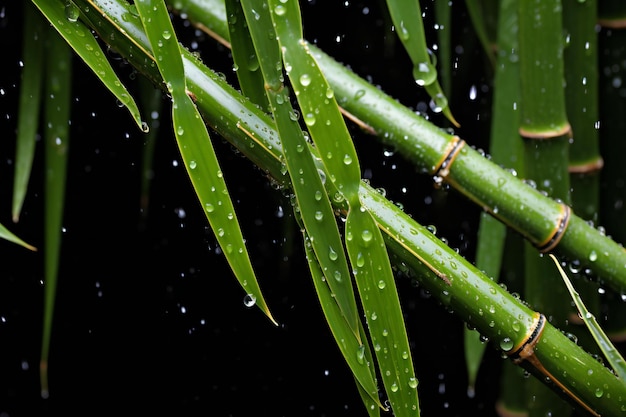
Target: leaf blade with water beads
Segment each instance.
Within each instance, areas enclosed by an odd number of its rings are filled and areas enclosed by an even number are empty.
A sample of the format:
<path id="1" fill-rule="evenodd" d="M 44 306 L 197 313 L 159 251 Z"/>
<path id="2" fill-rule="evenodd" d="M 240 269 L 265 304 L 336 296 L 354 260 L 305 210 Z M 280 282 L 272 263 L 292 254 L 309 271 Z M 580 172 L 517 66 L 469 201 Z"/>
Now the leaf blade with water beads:
<path id="1" fill-rule="evenodd" d="M 325 280 L 323 272 L 320 267 L 320 263 L 313 249 L 310 238 L 304 233 L 304 243 L 307 260 L 317 295 L 328 325 L 339 348 L 354 376 L 360 390 L 365 394 L 362 398 L 367 410 L 371 412 L 369 405 L 374 404 L 376 412 L 384 406 L 379 401 L 373 357 L 368 345 L 359 342 L 353 335 L 352 330 L 344 319 L 341 311 Z M 361 340 L 366 340 L 365 332 L 360 321 L 358 330 L 361 334 Z"/>
<path id="2" fill-rule="evenodd" d="M 282 145 L 282 155 L 291 179 L 296 203 L 306 230 L 312 241 L 312 245 L 326 278 L 326 282 L 333 294 L 336 302 L 341 310 L 357 341 L 361 343 L 358 327 L 359 319 L 355 297 L 350 278 L 350 271 L 333 210 L 324 186 L 322 178 L 309 149 L 309 144 L 305 138 L 294 109 L 292 108 L 289 95 L 283 83 L 283 75 L 281 63 L 281 56 L 275 37 L 267 37 L 268 32 L 274 30 L 268 11 L 257 2 L 243 1 L 241 5 L 245 15 L 263 76 L 267 95 Z"/>
<path id="3" fill-rule="evenodd" d="M 272 1 L 269 2 L 276 33 L 281 49 L 283 61 L 301 110 L 303 118 L 331 180 L 350 205 L 358 206 L 358 185 L 360 181 L 360 171 L 356 151 L 337 105 L 333 92 L 310 52 L 307 44 L 302 37 L 302 26 L 300 12 L 297 2 Z"/>
<path id="4" fill-rule="evenodd" d="M 147 126 L 142 122 L 138 107 L 132 97 L 121 82 L 108 61 L 105 54 L 100 47 L 96 39 L 89 29 L 79 20 L 80 10 L 72 1 L 67 1 L 65 6 L 59 1 L 32 0 L 42 13 L 72 48 L 91 69 L 107 88 L 129 111 L 138 126 L 145 132 Z"/>
<path id="5" fill-rule="evenodd" d="M 229 35 L 232 53 L 237 75 L 241 90 L 250 100 L 266 111 L 269 111 L 269 105 L 268 98 L 265 91 L 262 72 L 258 69 L 260 68 L 259 59 L 263 59 L 263 57 L 258 57 L 251 37 L 249 31 L 258 26 L 256 23 L 253 28 L 249 28 L 246 22 L 246 17 L 242 8 L 240 0 L 226 0 L 225 3 L 227 16 L 229 17 Z M 276 41 L 266 36 L 265 38 L 267 42 L 273 42 L 275 47 Z M 259 21 L 261 17 L 259 13 L 258 17 Z"/>
<path id="6" fill-rule="evenodd" d="M 437 79 L 437 70 L 427 46 L 423 25 L 421 8 L 418 0 L 409 1 L 403 0 L 387 0 L 387 6 L 398 35 L 414 66 L 413 75 L 417 84 L 425 88 L 431 99 L 431 107 L 434 111 L 442 112 L 453 125 L 460 126 L 453 116 L 449 107 L 447 99 Z"/>
<path id="7" fill-rule="evenodd" d="M 166 7 L 162 0 L 140 0 L 135 3 L 155 56 L 157 65 L 172 97 L 172 115 L 174 132 L 188 174 L 210 224 L 236 277 L 242 286 L 255 301 L 256 305 L 276 324 L 263 297 L 247 251 L 241 230 L 216 156 L 206 127 L 186 88 L 185 72 L 180 48 Z"/>
<path id="8" fill-rule="evenodd" d="M 616 347 L 612 343 L 601 327 L 598 323 L 594 315 L 589 311 L 567 275 L 563 270 L 557 258 L 552 253 L 550 256 L 554 262 L 560 274 L 581 317 L 596 343 L 610 364 L 617 376 L 626 384 L 626 363 Z"/>
<path id="9" fill-rule="evenodd" d="M 301 109 L 305 114 L 304 119 L 332 183 L 344 197 L 348 207 L 345 243 L 351 261 L 361 300 L 368 322 L 369 333 L 373 344 L 387 394 L 396 415 L 413 415 L 419 412 L 416 380 L 406 330 L 389 258 L 382 235 L 370 214 L 361 204 L 358 193 L 360 183 L 360 170 L 356 150 L 330 87 L 303 39 L 299 8 L 296 2 L 277 1 L 270 1 L 270 7 L 285 65 Z M 307 119 L 307 112 L 311 113 L 312 118 Z"/>

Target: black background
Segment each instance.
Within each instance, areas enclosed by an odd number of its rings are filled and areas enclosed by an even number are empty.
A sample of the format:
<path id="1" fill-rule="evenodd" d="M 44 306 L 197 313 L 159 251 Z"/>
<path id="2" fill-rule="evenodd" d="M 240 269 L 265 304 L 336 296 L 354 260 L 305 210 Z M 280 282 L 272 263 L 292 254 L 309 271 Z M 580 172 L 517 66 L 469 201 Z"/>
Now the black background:
<path id="1" fill-rule="evenodd" d="M 169 124 L 169 103 L 165 103 L 155 157 L 149 209 L 144 220 L 139 205 L 143 136 L 129 116 L 78 59 L 74 59 L 72 126 L 62 252 L 50 358 L 50 399 L 40 399 L 38 374 L 43 300 L 43 154 L 39 143 L 28 197 L 19 224 L 10 221 L 15 131 L 20 81 L 21 38 L 21 2 L 3 2 L 0 11 L 0 40 L 3 52 L 0 101 L 0 222 L 41 250 L 33 253 L 8 242 L 0 242 L 0 416 L 65 415 L 100 415 L 129 412 L 158 415 L 273 416 L 307 416 L 366 415 L 351 376 L 327 328 L 313 290 L 289 204 L 259 171 L 216 135 L 212 136 L 260 282 L 279 327 L 274 327 L 258 309 L 243 306 L 244 294 L 224 261 L 184 171 Z M 437 301 L 405 277 L 397 277 L 413 351 L 423 414 L 443 416 L 492 415 L 498 388 L 499 354 L 488 348 L 475 398 L 468 398 L 462 348 L 463 321 L 441 308 Z M 391 50 L 382 37 L 393 36 L 381 15 L 382 2 L 303 2 L 305 37 L 414 110 L 428 101 L 411 79 L 411 64 L 398 43 Z M 470 260 L 473 256 L 478 210 L 455 193 L 435 190 L 431 179 L 418 174 L 413 166 L 352 126 L 363 173 L 375 187 L 385 187 L 388 196 L 423 224 L 431 224 Z M 464 47 L 455 53 L 453 111 L 463 127 L 456 132 L 477 148 L 487 146 L 489 88 L 484 75 L 484 58 L 469 27 L 466 12 L 455 2 L 455 39 L 461 39 Z M 206 63 L 236 82 L 228 51 L 177 18 L 180 40 L 188 45 L 194 39 Z M 115 61 L 114 66 L 131 89 L 136 81 L 127 66 Z M 431 3 L 422 1 L 428 29 L 433 27 Z M 467 98 L 470 86 L 478 87 L 478 101 Z M 427 114 L 436 124 L 445 125 L 440 115 Z"/>

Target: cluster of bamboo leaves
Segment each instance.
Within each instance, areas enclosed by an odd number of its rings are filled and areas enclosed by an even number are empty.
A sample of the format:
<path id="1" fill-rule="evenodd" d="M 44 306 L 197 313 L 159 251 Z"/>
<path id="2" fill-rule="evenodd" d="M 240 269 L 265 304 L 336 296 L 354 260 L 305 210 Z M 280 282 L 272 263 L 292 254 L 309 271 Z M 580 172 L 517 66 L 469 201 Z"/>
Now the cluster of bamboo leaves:
<path id="1" fill-rule="evenodd" d="M 597 306 L 598 286 L 617 296 L 626 290 L 626 254 L 621 245 L 593 226 L 598 214 L 598 91 L 596 9 L 595 1 L 531 1 L 467 2 L 469 12 L 494 70 L 494 113 L 491 138 L 491 160 L 362 79 L 303 39 L 301 12 L 296 0 L 177 0 L 167 4 L 162 0 L 138 0 L 132 5 L 122 0 L 34 0 L 25 4 L 23 89 L 18 130 L 13 219 L 18 220 L 32 166 L 37 109 L 45 111 L 46 181 L 46 210 L 45 251 L 46 277 L 45 322 L 42 349 L 42 394 L 47 395 L 47 354 L 51 330 L 62 216 L 68 134 L 71 52 L 76 53 L 130 112 L 140 129 L 148 133 L 149 125 L 142 120 L 139 108 L 115 73 L 94 33 L 170 97 L 174 135 L 196 195 L 235 275 L 249 298 L 275 323 L 261 292 L 206 125 L 210 126 L 276 180 L 288 195 L 301 230 L 312 278 L 326 321 L 354 377 L 368 414 L 377 416 L 387 403 L 398 416 L 419 415 L 418 383 L 391 265 L 408 271 L 473 329 L 467 333 L 469 384 L 473 384 L 486 339 L 509 355 L 525 344 L 535 329 L 539 312 L 550 317 L 530 359 L 519 364 L 538 378 L 527 384 L 515 367 L 505 371 L 506 386 L 529 386 L 502 394 L 501 407 L 567 416 L 570 404 L 554 406 L 553 390 L 578 408 L 597 415 L 616 415 L 626 410 L 626 387 L 623 382 L 623 361 L 599 331 L 592 332 L 611 367 L 607 367 L 586 352 L 593 345 L 578 346 L 562 330 L 589 335 L 566 326 L 579 314 L 570 307 L 569 295 L 550 259 L 538 254 L 543 247 L 568 261 L 573 270 L 588 270 L 594 281 L 580 280 L 587 292 L 580 291 L 588 306 Z M 474 266 L 361 179 L 360 161 L 341 112 L 362 124 L 416 165 L 420 171 L 446 183 L 485 209 L 480 228 L 477 260 Z M 427 47 L 419 2 L 386 1 L 397 34 L 413 64 L 412 73 L 432 98 L 431 107 L 457 125 L 440 82 L 432 52 Z M 232 50 L 240 91 L 235 90 L 179 43 L 170 12 L 182 13 Z M 523 271 L 523 300 L 493 280 L 503 271 Z M 594 307 L 584 308 L 577 292 L 571 289 L 582 317 L 593 324 Z M 504 255 L 509 244 L 524 248 L 523 264 Z M 451 4 L 437 0 L 436 13 L 449 23 Z M 161 105 L 149 88 L 141 100 L 142 106 Z M 606 6 L 607 21 L 620 20 L 622 9 Z M 449 32 L 441 30 L 442 56 L 449 56 Z M 1 225 L 0 236 L 30 247 Z M 450 69 L 448 59 L 441 64 L 441 79 L 449 83 Z M 566 75 L 563 66 L 584 71 Z"/>

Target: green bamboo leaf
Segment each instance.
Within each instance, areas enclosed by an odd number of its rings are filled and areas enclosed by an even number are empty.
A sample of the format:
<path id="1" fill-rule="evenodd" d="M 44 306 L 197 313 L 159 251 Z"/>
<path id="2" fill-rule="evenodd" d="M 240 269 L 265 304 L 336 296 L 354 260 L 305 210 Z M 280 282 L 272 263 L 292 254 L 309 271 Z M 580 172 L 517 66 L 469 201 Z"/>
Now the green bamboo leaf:
<path id="1" fill-rule="evenodd" d="M 269 37 L 267 32 L 274 30 L 269 12 L 262 1 L 245 1 L 241 3 L 256 50 L 268 97 L 283 147 L 282 153 L 286 168 L 291 178 L 297 206 L 300 211 L 303 223 L 312 241 L 313 248 L 320 263 L 328 285 L 333 293 L 337 303 L 358 342 L 362 343 L 358 327 L 359 318 L 347 260 L 332 207 L 325 190 L 324 184 L 312 155 L 308 150 L 309 145 L 304 136 L 287 90 L 284 86 L 282 70 L 280 53 L 275 36 Z"/>
<path id="2" fill-rule="evenodd" d="M 45 278 L 44 295 L 44 312 L 42 346 L 40 364 L 41 394 L 43 398 L 47 398 L 49 392 L 47 371 L 57 285 L 62 236 L 62 227 L 70 129 L 70 122 L 72 71 L 72 51 L 65 41 L 50 28 L 46 36 L 47 43 L 44 112 L 45 181 L 44 208 L 44 274 Z"/>
<path id="3" fill-rule="evenodd" d="M 194 188 L 211 226 L 235 275 L 254 303 L 276 324 L 263 297 L 255 275 L 225 182 L 206 127 L 192 99 L 188 94 L 181 51 L 166 6 L 162 0 L 139 0 L 136 4 L 141 20 L 153 50 L 157 65 L 172 98 L 172 114 L 174 131 L 182 157 Z"/>
<path id="4" fill-rule="evenodd" d="M 417 392 L 418 382 L 416 378 L 403 316 L 391 267 L 383 238 L 378 226 L 367 210 L 353 209 L 348 214 L 346 222 L 346 244 L 354 270 L 355 276 L 368 326 L 372 344 L 374 348 L 385 389 L 395 415 L 400 416 L 419 415 L 419 404 Z"/>
<path id="5" fill-rule="evenodd" d="M 227 16 L 229 16 L 229 31 L 232 54 L 237 76 L 241 90 L 249 99 L 267 111 L 269 111 L 269 104 L 264 85 L 264 81 L 254 44 L 248 30 L 248 26 L 246 22 L 246 17 L 241 6 L 240 0 L 227 0 L 225 3 Z M 276 41 L 273 37 L 265 36 L 263 37 L 257 37 L 257 42 L 267 41 L 268 45 L 259 45 L 259 49 L 264 51 L 276 48 Z M 259 20 L 263 17 L 269 20 L 269 15 L 251 8 L 250 12 L 254 14 L 254 18 Z M 263 27 L 262 22 L 257 22 L 249 30 L 255 30 L 256 28 Z M 270 33 L 273 33 L 271 26 Z M 263 55 L 261 59 L 266 58 Z"/>
<path id="6" fill-rule="evenodd" d="M 600 349 L 617 375 L 626 386 L 626 363 L 623 358 L 598 323 L 594 315 L 588 310 L 580 296 L 573 286 L 567 275 L 563 270 L 556 256 L 549 254 L 554 262 L 563 280 L 578 311 L 580 316 Z"/>
<path id="7" fill-rule="evenodd" d="M 352 372 L 359 388 L 363 390 L 365 395 L 364 402 L 368 411 L 373 411 L 369 405 L 374 405 L 373 410 L 379 414 L 379 408 L 384 408 L 378 397 L 378 388 L 376 382 L 375 365 L 369 345 L 360 343 L 353 335 L 352 330 L 348 325 L 328 286 L 313 247 L 310 237 L 304 231 L 305 250 L 314 285 L 326 320 L 340 350 Z M 364 329 L 359 321 L 359 330 L 361 334 L 361 340 L 366 340 Z"/>
<path id="8" fill-rule="evenodd" d="M 434 55 L 432 55 L 427 46 L 423 24 L 421 8 L 418 0 L 409 1 L 405 0 L 387 0 L 387 6 L 397 33 L 414 66 L 413 75 L 417 84 L 425 88 L 431 98 L 431 109 L 442 112 L 450 122 L 459 127 L 449 108 L 448 101 L 437 79 L 436 62 L 433 61 Z"/>
<path id="9" fill-rule="evenodd" d="M 18 221 L 27 190 L 35 151 L 36 136 L 41 104 L 41 88 L 43 76 L 44 39 L 45 21 L 30 2 L 24 2 L 24 21 L 22 57 L 23 69 L 20 90 L 16 147 L 15 170 L 13 190 L 12 216 L 14 223 Z"/>
<path id="10" fill-rule="evenodd" d="M 108 61 L 98 42 L 87 26 L 79 20 L 81 13 L 78 7 L 70 0 L 66 0 L 64 5 L 62 1 L 32 0 L 39 9 L 60 34 L 103 83 L 130 112 L 133 118 L 142 131 L 147 131 L 147 124 L 143 123 L 136 103 L 121 82 Z"/>
<path id="11" fill-rule="evenodd" d="M 37 249 L 33 246 L 27 243 L 21 239 L 4 226 L 5 225 L 0 224 L 0 238 L 4 239 L 17 244 L 31 250 L 36 251 Z"/>
<path id="12" fill-rule="evenodd" d="M 270 0 L 270 6 L 278 40 L 281 48 L 285 69 L 290 79 L 298 101 L 303 118 L 331 180 L 350 204 L 358 205 L 358 186 L 360 179 L 360 171 L 357 154 L 340 112 L 333 92 L 310 52 L 307 43 L 302 37 L 302 28 L 300 12 L 297 2 L 285 2 Z"/>

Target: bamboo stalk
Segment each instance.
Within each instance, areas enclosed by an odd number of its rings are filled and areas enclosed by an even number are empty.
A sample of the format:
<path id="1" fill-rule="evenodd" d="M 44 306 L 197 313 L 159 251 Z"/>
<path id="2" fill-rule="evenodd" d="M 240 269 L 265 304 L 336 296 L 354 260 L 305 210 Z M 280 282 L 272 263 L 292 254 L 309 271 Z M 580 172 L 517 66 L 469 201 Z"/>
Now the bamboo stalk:
<path id="1" fill-rule="evenodd" d="M 626 253 L 620 245 L 575 215 L 571 215 L 567 226 L 557 234 L 561 221 L 562 205 L 525 184 L 513 175 L 487 159 L 477 151 L 465 146 L 456 162 L 445 170 L 438 172 L 454 137 L 433 125 L 399 103 L 376 87 L 352 73 L 347 68 L 319 50 L 313 45 L 309 45 L 343 109 L 358 119 L 367 121 L 367 125 L 377 132 L 380 140 L 414 163 L 420 172 L 438 177 L 522 235 L 542 252 L 554 251 L 561 257 L 578 262 L 606 285 L 619 292 L 626 291 Z M 225 20 L 225 16 L 220 14 L 219 0 L 180 0 L 176 2 L 192 21 Z M 211 24 L 217 29 L 220 24 Z"/>
<path id="2" fill-rule="evenodd" d="M 566 113 L 563 79 L 562 6 L 560 0 L 539 1 L 519 0 L 519 34 L 521 101 L 521 114 L 520 133 L 524 139 L 525 157 L 525 176 L 537 183 L 537 188 L 554 198 L 558 198 L 566 204 L 570 203 L 568 166 L 570 129 Z M 531 245 L 526 243 L 524 253 L 525 263 L 524 267 L 525 277 L 524 296 L 531 306 L 549 317 L 552 324 L 566 331 L 570 331 L 569 316 L 575 316 L 569 302 L 569 295 L 561 283 L 557 271 L 548 257 L 540 257 Z M 554 393 L 546 389 L 535 378 L 526 383 L 527 406 L 530 416 L 552 415 L 557 416 L 569 416 L 569 408 L 555 400 Z"/>
<path id="3" fill-rule="evenodd" d="M 607 369 L 526 305 L 492 281 L 466 260 L 376 191 L 362 182 L 359 189 L 359 198 L 376 219 L 394 256 L 414 270 L 420 280 L 442 303 L 465 319 L 520 364 L 544 380 L 549 377 L 554 387 L 583 409 L 594 410 L 601 414 L 616 415 L 626 404 L 626 387 Z M 255 106 L 241 97 L 216 74 L 209 71 L 190 53 L 183 51 L 189 89 L 195 96 L 206 121 L 235 146 L 281 184 L 288 185 L 280 159 L 281 147 L 272 121 Z M 101 16 L 126 10 L 124 4 L 109 0 L 101 3 L 78 3 L 102 38 L 110 41 L 131 64 L 159 85 L 159 78 L 150 56 L 146 56 L 138 46 L 143 41 L 133 19 L 115 21 L 113 26 Z M 464 151 L 458 145 L 450 149 L 451 159 Z M 335 202 L 337 210 L 344 210 L 345 202 Z M 124 38 L 132 34 L 131 43 Z"/>

